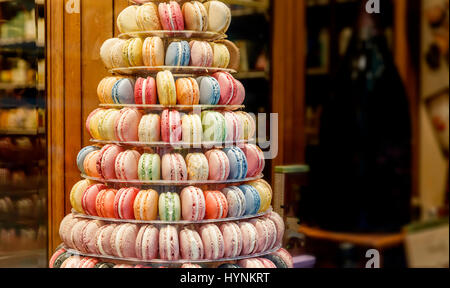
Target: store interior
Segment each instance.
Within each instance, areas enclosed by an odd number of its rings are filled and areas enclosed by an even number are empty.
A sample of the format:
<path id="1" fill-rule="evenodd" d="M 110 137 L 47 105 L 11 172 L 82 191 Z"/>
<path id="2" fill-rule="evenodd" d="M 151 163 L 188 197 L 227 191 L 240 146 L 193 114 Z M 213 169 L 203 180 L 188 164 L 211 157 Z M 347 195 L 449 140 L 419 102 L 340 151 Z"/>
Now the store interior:
<path id="1" fill-rule="evenodd" d="M 382 268 L 448 267 L 448 241 L 449 57 L 449 0 L 379 0 L 380 13 L 368 14 L 365 0 L 220 0 L 230 5 L 232 20 L 226 36 L 240 49 L 240 70 L 233 76 L 246 87 L 245 111 L 277 116 L 277 127 L 268 137 L 276 136 L 276 157 L 266 160 L 263 175 L 273 188 L 273 209 L 282 216 L 286 227 L 283 246 L 298 261 L 317 268 L 365 268 L 370 258 L 366 252 L 375 251 L 380 254 Z M 72 211 L 70 196 L 72 187 L 81 179 L 76 156 L 83 147 L 93 144 L 85 124 L 90 113 L 98 107 L 97 88 L 102 79 L 110 75 L 98 53 L 104 41 L 120 35 L 115 19 L 132 1 L 122 0 L 89 1 L 85 0 L 0 0 L 0 267 L 48 267 L 49 260 L 61 243 L 59 228 L 64 217 Z"/>

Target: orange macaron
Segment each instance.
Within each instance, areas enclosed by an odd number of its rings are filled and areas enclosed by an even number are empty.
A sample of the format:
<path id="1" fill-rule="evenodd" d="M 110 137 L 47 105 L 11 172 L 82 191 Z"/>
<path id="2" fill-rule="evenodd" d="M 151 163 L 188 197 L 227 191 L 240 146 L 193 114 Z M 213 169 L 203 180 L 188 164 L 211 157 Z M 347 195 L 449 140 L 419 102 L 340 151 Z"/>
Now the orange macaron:
<path id="1" fill-rule="evenodd" d="M 96 198 L 96 210 L 99 217 L 108 218 L 113 218 L 115 217 L 114 212 L 114 203 L 115 195 L 117 194 L 117 190 L 113 189 L 104 189 L 99 192 Z"/>
<path id="2" fill-rule="evenodd" d="M 227 200 L 225 196 L 222 192 L 218 191 L 207 191 L 205 192 L 204 193 L 205 197 L 206 207 L 205 219 L 219 219 L 226 218 L 228 214 L 228 204 Z"/>
<path id="3" fill-rule="evenodd" d="M 180 105 L 199 105 L 200 93 L 199 87 L 197 81 L 193 78 L 181 78 L 177 80 L 176 79 L 176 83 L 177 103 Z"/>

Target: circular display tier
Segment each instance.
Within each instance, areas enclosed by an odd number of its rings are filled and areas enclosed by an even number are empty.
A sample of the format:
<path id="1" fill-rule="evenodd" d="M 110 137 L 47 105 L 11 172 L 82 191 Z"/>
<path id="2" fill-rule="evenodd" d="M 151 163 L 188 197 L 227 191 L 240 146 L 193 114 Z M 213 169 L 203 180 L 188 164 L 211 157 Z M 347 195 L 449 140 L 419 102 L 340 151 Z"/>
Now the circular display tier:
<path id="1" fill-rule="evenodd" d="M 158 142 L 129 142 L 115 141 L 105 140 L 91 139 L 90 141 L 93 143 L 103 145 L 111 144 L 118 145 L 124 147 L 138 147 L 143 148 L 147 147 L 156 148 L 162 148 L 183 149 L 210 149 L 214 147 L 217 148 L 229 147 L 236 146 L 241 147 L 245 144 L 250 143 L 254 143 L 254 140 L 231 141 L 219 142 L 214 142 L 192 143 L 180 142 L 176 143 Z"/>
<path id="2" fill-rule="evenodd" d="M 212 67 L 181 66 L 157 66 L 153 67 L 147 66 L 137 66 L 135 67 L 128 67 L 114 68 L 110 70 L 110 73 L 129 76 L 143 76 L 141 77 L 153 76 L 162 71 L 170 71 L 176 77 L 185 77 L 203 75 L 209 75 L 218 72 L 238 73 L 235 70 L 231 69 Z"/>
<path id="3" fill-rule="evenodd" d="M 236 180 L 218 181 L 209 180 L 201 181 L 168 181 L 164 180 L 152 181 L 128 180 L 119 180 L 115 179 L 109 180 L 87 176 L 88 175 L 81 174 L 82 178 L 91 180 L 97 182 L 107 184 L 118 184 L 130 186 L 138 188 L 139 187 L 164 186 L 200 186 L 230 184 L 246 183 L 262 179 L 264 177 L 262 174 L 256 177 L 249 178 Z"/>
<path id="4" fill-rule="evenodd" d="M 129 2 L 133 4 L 140 5 L 151 2 L 156 3 L 164 3 L 169 1 L 167 0 L 129 0 Z M 180 4 L 182 4 L 186 2 L 190 2 L 192 0 L 171 0 L 178 2 Z M 202 3 L 208 1 L 206 0 L 196 0 Z"/>
<path id="5" fill-rule="evenodd" d="M 122 224 L 123 223 L 139 224 L 150 225 L 177 225 L 184 226 L 196 224 L 196 225 L 209 224 L 223 223 L 228 222 L 235 222 L 249 220 L 263 217 L 269 214 L 273 211 L 272 207 L 266 211 L 255 215 L 251 215 L 239 217 L 234 217 L 219 219 L 214 219 L 194 221 L 186 221 L 182 220 L 176 221 L 163 221 L 159 220 L 151 221 L 131 220 L 110 218 L 105 218 L 83 214 L 79 213 L 72 209 L 72 213 L 76 219 L 77 218 L 92 220 L 99 220 L 105 222 Z"/>
<path id="6" fill-rule="evenodd" d="M 135 104 L 100 104 L 99 106 L 102 108 L 116 109 L 129 108 L 133 108 L 141 110 L 150 111 L 163 111 L 167 109 L 181 111 L 185 112 L 200 111 L 236 111 L 240 110 L 245 109 L 245 105 L 166 105 L 168 106 L 162 105 L 149 105 L 141 104 L 143 105 Z"/>
<path id="7" fill-rule="evenodd" d="M 170 265 L 183 264 L 187 264 L 189 263 L 194 264 L 226 262 L 243 260 L 246 259 L 259 258 L 277 252 L 282 246 L 278 246 L 268 251 L 256 254 L 234 257 L 236 258 L 225 258 L 214 260 L 209 260 L 205 259 L 199 260 L 187 260 L 183 259 L 177 260 L 166 260 L 158 259 L 148 260 L 144 260 L 133 258 L 121 258 L 109 256 L 90 254 L 86 254 L 76 250 L 68 248 L 64 248 L 68 253 L 81 256 L 120 261 L 123 261 L 133 263 L 163 264 Z"/>
<path id="8" fill-rule="evenodd" d="M 150 31 L 144 31 L 130 32 L 124 33 L 119 35 L 119 38 L 124 39 L 136 38 L 159 37 L 163 39 L 172 39 L 189 40 L 193 40 L 214 41 L 228 38 L 226 34 L 214 32 L 205 31 L 205 32 L 200 31 L 184 30 L 180 31 L 158 30 L 154 30 Z"/>

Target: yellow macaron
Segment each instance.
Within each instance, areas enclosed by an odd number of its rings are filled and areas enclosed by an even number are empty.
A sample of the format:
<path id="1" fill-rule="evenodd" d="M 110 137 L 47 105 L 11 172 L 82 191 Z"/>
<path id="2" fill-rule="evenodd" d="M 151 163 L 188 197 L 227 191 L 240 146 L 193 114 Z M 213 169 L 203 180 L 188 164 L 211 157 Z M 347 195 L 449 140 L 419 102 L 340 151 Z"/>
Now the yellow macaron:
<path id="1" fill-rule="evenodd" d="M 273 194 L 271 186 L 269 183 L 262 179 L 249 183 L 249 185 L 253 186 L 258 192 L 260 196 L 261 200 L 260 211 L 259 209 L 258 213 L 262 213 L 268 210 L 270 207 L 272 200 L 272 196 Z"/>
<path id="2" fill-rule="evenodd" d="M 161 105 L 176 105 L 177 101 L 175 81 L 173 76 L 171 72 L 169 71 L 162 71 L 157 74 L 157 80 L 156 78 L 157 85 L 157 89 L 159 101 Z"/>
<path id="3" fill-rule="evenodd" d="M 142 52 L 143 42 L 141 38 L 131 38 L 133 39 L 128 39 L 122 49 L 122 53 L 123 59 L 127 64 L 130 67 L 142 66 L 144 65 L 143 61 Z"/>
<path id="4" fill-rule="evenodd" d="M 82 207 L 82 201 L 83 195 L 86 190 L 92 183 L 90 180 L 86 179 L 78 182 L 74 185 L 70 193 L 70 202 L 74 210 L 79 213 L 84 213 L 84 211 Z"/>
<path id="5" fill-rule="evenodd" d="M 227 68 L 230 62 L 230 54 L 228 49 L 224 44 L 216 43 L 212 43 L 213 53 L 214 57 L 213 58 L 213 67 L 222 68 Z"/>

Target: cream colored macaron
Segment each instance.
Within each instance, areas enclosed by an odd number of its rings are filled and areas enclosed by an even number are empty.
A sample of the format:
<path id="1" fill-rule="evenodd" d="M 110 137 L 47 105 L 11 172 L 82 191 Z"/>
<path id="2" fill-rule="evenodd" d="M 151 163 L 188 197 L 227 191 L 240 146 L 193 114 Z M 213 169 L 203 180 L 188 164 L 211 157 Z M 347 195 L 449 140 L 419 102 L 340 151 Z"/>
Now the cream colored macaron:
<path id="1" fill-rule="evenodd" d="M 222 68 L 227 68 L 229 64 L 230 60 L 230 55 L 229 51 L 225 45 L 223 44 L 216 43 L 212 43 L 213 53 L 214 57 L 213 58 L 213 67 Z"/>
<path id="2" fill-rule="evenodd" d="M 137 15 L 138 7 L 140 6 L 135 5 L 131 5 L 126 8 L 118 15 L 117 20 L 117 26 L 120 32 L 123 33 L 136 32 L 140 30 L 140 29 L 137 23 Z"/>

